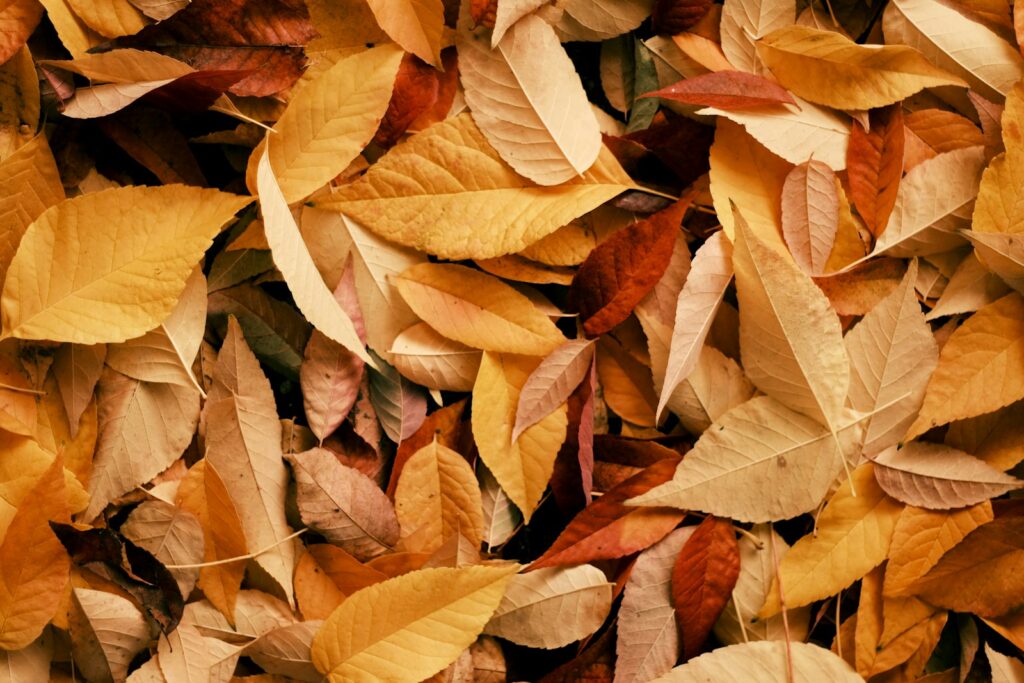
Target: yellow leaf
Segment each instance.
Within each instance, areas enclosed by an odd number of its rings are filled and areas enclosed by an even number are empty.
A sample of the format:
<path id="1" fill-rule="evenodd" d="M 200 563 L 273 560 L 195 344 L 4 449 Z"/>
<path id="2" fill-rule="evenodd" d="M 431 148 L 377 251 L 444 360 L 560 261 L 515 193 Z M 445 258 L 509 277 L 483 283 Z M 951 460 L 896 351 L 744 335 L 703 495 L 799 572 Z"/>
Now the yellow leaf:
<path id="1" fill-rule="evenodd" d="M 557 187 L 540 187 L 518 175 L 493 149 L 467 113 L 427 128 L 391 150 L 367 171 L 363 177 L 317 202 L 318 207 L 340 210 L 388 240 L 449 259 L 490 258 L 517 252 L 622 192 L 635 186 L 606 147 L 588 172 Z"/>
<path id="2" fill-rule="evenodd" d="M 69 341 L 80 343 L 121 342 L 144 333 L 161 323 L 170 313 L 184 289 L 187 278 L 222 226 L 252 199 L 212 190 L 176 185 L 154 187 L 121 187 L 68 199 L 46 210 L 27 230 L 11 264 L 0 301 L 4 335 L 23 339 Z"/>
<path id="3" fill-rule="evenodd" d="M 54 26 L 63 46 L 75 57 L 85 54 L 91 48 L 101 43 L 105 42 L 104 37 L 98 34 L 87 25 L 72 11 L 68 0 L 40 0 L 46 9 L 48 18 Z"/>
<path id="4" fill-rule="evenodd" d="M 271 166 L 287 204 L 297 202 L 327 183 L 345 169 L 371 140 L 387 109 L 403 51 L 391 43 L 342 59 L 295 94 L 268 137 L 255 148 L 249 160 L 247 182 L 251 191 L 256 189 L 257 167 L 268 145 Z"/>
<path id="5" fill-rule="evenodd" d="M 945 553 L 959 543 L 969 533 L 979 526 L 993 519 L 991 503 L 987 501 L 978 505 L 957 510 L 936 511 L 907 506 L 901 514 L 894 529 L 884 583 L 884 595 L 889 596 L 900 596 L 912 593 L 915 582 L 928 573 Z"/>
<path id="6" fill-rule="evenodd" d="M 655 414 L 658 398 L 654 388 L 651 370 L 630 354 L 631 353 L 612 337 L 605 335 L 600 338 L 597 344 L 596 359 L 596 370 L 602 388 L 605 402 L 619 417 L 634 425 L 652 428 L 656 426 Z"/>
<path id="7" fill-rule="evenodd" d="M 488 353 L 484 353 L 473 393 L 472 431 L 483 461 L 510 499 L 519 507 L 527 522 L 539 503 L 553 470 L 556 457 L 567 433 L 567 408 L 564 404 L 525 431 L 513 442 L 511 437 L 520 391 L 531 373 L 539 363 L 539 359 L 519 356 Z"/>
<path id="8" fill-rule="evenodd" d="M 838 109 L 870 109 L 901 101 L 925 88 L 949 85 L 967 86 L 963 80 L 933 65 L 916 49 L 900 45 L 859 45 L 840 33 L 799 25 L 794 25 L 776 30 L 759 40 L 757 46 L 758 54 L 783 86 L 795 94 L 810 101 Z"/>
<path id="9" fill-rule="evenodd" d="M 0 161 L 0 187 L 4 188 L 0 196 L 0 282 L 5 278 L 8 266 L 26 229 L 44 210 L 66 198 L 58 170 L 45 135 L 39 134 L 8 157 Z"/>
<path id="10" fill-rule="evenodd" d="M 872 466 L 868 462 L 854 470 L 850 479 L 841 485 L 818 518 L 817 535 L 806 535 L 794 545 L 780 562 L 779 572 L 760 614 L 766 617 L 781 611 L 779 583 L 783 586 L 786 608 L 799 607 L 835 594 L 866 574 L 886 558 L 895 525 L 904 506 L 887 497 L 875 481 Z"/>
<path id="11" fill-rule="evenodd" d="M 996 157 L 992 160 L 982 175 L 974 210 L 972 228 L 976 233 L 990 233 L 1019 234 L 1024 233 L 1024 212 L 1020 205 L 1021 186 L 1024 181 L 1024 150 L 1012 148 L 1006 152 Z"/>
<path id="12" fill-rule="evenodd" d="M 418 570 L 362 589 L 349 596 L 328 618 L 313 640 L 312 656 L 315 666 L 333 683 L 371 683 L 375 681 L 417 682 L 442 670 L 475 640 L 499 604 L 509 580 L 518 569 L 517 565 L 477 565 L 458 568 L 438 568 Z"/>
<path id="13" fill-rule="evenodd" d="M 596 160 L 602 146 L 601 133 L 579 76 L 551 26 L 537 15 L 526 15 L 510 28 L 495 48 L 491 48 L 491 32 L 483 28 L 471 30 L 468 6 L 464 5 L 458 36 L 459 74 L 474 121 L 503 159 L 520 174 L 542 185 L 557 185 L 584 173 Z"/>
<path id="14" fill-rule="evenodd" d="M 204 562 L 212 562 L 245 555 L 247 548 L 242 524 L 225 484 L 209 461 L 204 458 L 191 468 L 179 486 L 176 499 L 178 506 L 196 516 L 202 525 L 204 536 Z M 245 572 L 245 561 L 230 563 L 216 564 L 200 568 L 198 584 L 206 597 L 230 622 L 234 623 L 235 603 Z"/>
<path id="15" fill-rule="evenodd" d="M 108 38 L 115 38 L 135 34 L 144 28 L 149 22 L 143 14 L 128 0 L 66 0 L 78 17 L 92 29 Z"/>
<path id="16" fill-rule="evenodd" d="M 946 444 L 972 454 L 993 467 L 1007 472 L 1024 459 L 1024 403 L 1018 402 L 1003 409 L 976 417 L 952 423 L 948 428 L 945 439 Z"/>
<path id="17" fill-rule="evenodd" d="M 18 650 L 27 646 L 39 636 L 58 608 L 69 576 L 70 561 L 62 545 L 49 526 L 49 520 L 68 522 L 62 460 L 58 456 L 46 470 L 26 496 L 28 503 L 20 507 L 11 522 L 0 544 L 0 649 Z"/>
<path id="18" fill-rule="evenodd" d="M 744 370 L 754 385 L 786 406 L 835 429 L 843 410 L 850 379 L 849 361 L 844 345 L 839 319 L 825 295 L 797 266 L 790 257 L 771 248 L 737 214 L 736 221 L 736 240 L 733 258 L 740 313 L 740 339 Z"/>
<path id="19" fill-rule="evenodd" d="M 257 184 L 267 241 L 270 245 L 274 262 L 284 277 L 299 309 L 315 328 L 356 355 L 371 367 L 378 367 L 366 350 L 352 320 L 342 308 L 321 277 L 286 202 L 272 170 L 269 155 L 265 149 L 260 157 L 257 175 Z"/>
<path id="20" fill-rule="evenodd" d="M 445 9 L 442 0 L 366 0 L 381 28 L 405 50 L 436 67 L 440 67 L 440 54 L 444 29 Z"/>
<path id="21" fill-rule="evenodd" d="M 792 165 L 769 151 L 746 132 L 743 127 L 728 120 L 719 119 L 710 153 L 710 189 L 718 219 L 730 241 L 735 245 L 736 233 L 734 213 L 730 206 L 734 204 L 757 236 L 784 253 L 787 251 L 782 239 L 780 219 L 782 187 Z"/>
<path id="22" fill-rule="evenodd" d="M 794 683 L 815 683 L 827 681 L 831 683 L 860 683 L 864 680 L 852 670 L 846 662 L 825 648 L 808 643 L 781 641 L 763 641 L 738 644 L 716 649 L 677 667 L 664 676 L 655 679 L 650 683 L 689 683 L 699 681 L 743 681 L 747 683 L 776 683 L 781 680 L 786 680 L 784 672 L 791 669 Z"/>
<path id="23" fill-rule="evenodd" d="M 735 69 L 761 75 L 769 73 L 757 55 L 756 39 L 773 31 L 793 24 L 796 18 L 796 0 L 726 0 L 723 4 L 720 27 L 722 52 Z"/>
<path id="24" fill-rule="evenodd" d="M 546 356 L 566 340 L 554 324 L 525 296 L 493 276 L 460 265 L 425 263 L 408 268 L 394 282 L 406 302 L 419 317 L 444 336 L 470 347 L 488 351 Z"/>
<path id="25" fill-rule="evenodd" d="M 0 461 L 0 538 L 7 529 L 37 482 L 52 465 L 56 455 L 43 450 L 34 440 L 0 431 L 0 450 L 4 454 Z M 84 508 L 88 501 L 88 496 L 81 484 L 72 472 L 64 469 L 64 489 L 69 513 L 75 513 Z"/>
<path id="26" fill-rule="evenodd" d="M 932 375 L 919 416 L 906 434 L 908 440 L 936 426 L 994 411 L 1024 397 L 1024 297 L 1014 292 L 982 308 L 953 333 L 941 350 L 938 366 Z"/>
<path id="27" fill-rule="evenodd" d="M 406 548 L 418 552 L 433 552 L 442 546 L 445 540 L 454 535 L 462 535 L 475 546 L 480 545 L 484 522 L 479 487 L 472 469 L 462 455 L 435 441 L 419 450 L 404 464 L 395 492 L 395 511 L 402 529 L 402 538 L 414 537 L 423 541 L 422 547 Z"/>

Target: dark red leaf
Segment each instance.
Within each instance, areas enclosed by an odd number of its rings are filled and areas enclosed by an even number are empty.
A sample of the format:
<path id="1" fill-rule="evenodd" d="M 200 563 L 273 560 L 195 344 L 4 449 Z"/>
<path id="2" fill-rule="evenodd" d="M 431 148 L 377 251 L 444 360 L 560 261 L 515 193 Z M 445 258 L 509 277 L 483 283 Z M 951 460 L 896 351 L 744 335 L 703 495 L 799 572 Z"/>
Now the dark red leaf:
<path id="1" fill-rule="evenodd" d="M 648 128 L 628 134 L 626 139 L 638 142 L 649 150 L 669 169 L 676 175 L 681 187 L 687 187 L 709 170 L 709 152 L 714 136 L 714 128 L 700 124 L 686 117 L 673 114 L 669 112 L 661 112 Z"/>
<path id="2" fill-rule="evenodd" d="M 847 152 L 847 166 L 851 200 L 872 234 L 878 236 L 885 227 L 895 203 L 900 180 L 903 172 L 905 139 L 902 105 L 896 104 L 886 108 L 870 111 L 870 131 L 866 131 L 858 120 L 854 120 Z"/>
<path id="3" fill-rule="evenodd" d="M 540 683 L 610 683 L 614 680 L 615 642 L 615 628 L 608 628 L 597 638 L 590 643 L 578 656 L 554 670 L 540 679 Z"/>
<path id="4" fill-rule="evenodd" d="M 389 106 L 373 139 L 375 143 L 384 147 L 392 147 L 417 117 L 431 108 L 438 99 L 440 87 L 439 72 L 431 66 L 414 55 L 406 54 L 403 58 L 397 74 Z"/>
<path id="5" fill-rule="evenodd" d="M 698 23 L 707 13 L 713 4 L 712 0 L 656 0 L 651 17 L 653 31 L 658 34 L 671 35 L 683 32 Z"/>
<path id="6" fill-rule="evenodd" d="M 721 71 L 701 75 L 685 79 L 665 88 L 641 95 L 640 97 L 655 97 L 688 104 L 714 107 L 726 110 L 742 110 L 789 103 L 795 104 L 794 98 L 786 89 L 775 83 L 757 75 L 736 71 Z"/>
<path id="7" fill-rule="evenodd" d="M 530 565 L 530 569 L 552 566 L 578 564 L 604 559 L 618 558 L 643 550 L 667 535 L 685 516 L 686 512 L 672 508 L 626 506 L 625 501 L 671 479 L 680 460 L 674 452 L 658 447 L 658 451 L 668 456 L 654 464 L 602 495 L 578 514 L 543 555 Z"/>
<path id="8" fill-rule="evenodd" d="M 206 111 L 213 102 L 235 84 L 246 78 L 247 71 L 198 71 L 183 76 L 145 95 L 142 100 L 157 107 L 194 112 Z"/>
<path id="9" fill-rule="evenodd" d="M 392 498 L 401 472 L 406 462 L 421 448 L 430 444 L 436 436 L 439 443 L 458 452 L 462 452 L 462 443 L 467 435 L 468 429 L 462 418 L 467 401 L 464 399 L 458 402 L 441 408 L 428 415 L 418 429 L 399 445 L 395 456 L 388 486 L 386 492 Z"/>
<path id="10" fill-rule="evenodd" d="M 682 642 L 683 659 L 687 660 L 699 654 L 712 628 L 729 600 L 738 578 L 740 565 L 739 551 L 731 521 L 707 516 L 684 545 L 674 567 L 672 579 L 672 594 Z"/>
<path id="11" fill-rule="evenodd" d="M 164 112 L 150 109 L 134 109 L 98 119 L 97 124 L 106 135 L 134 159 L 149 170 L 164 184 L 183 183 L 207 187 L 207 182 L 183 134 L 176 128 L 170 115 Z"/>
<path id="12" fill-rule="evenodd" d="M 596 386 L 596 365 L 592 362 L 587 378 L 578 386 L 568 400 L 569 426 L 566 439 L 558 453 L 550 483 L 552 494 L 561 512 L 571 514 L 590 504 L 593 484 L 594 453 L 593 444 L 593 427 L 594 393 Z"/>
<path id="13" fill-rule="evenodd" d="M 43 6 L 36 0 L 7 0 L 0 9 L 0 23 L 5 28 L 0 34 L 0 65 L 4 64 L 22 47 L 40 22 L 43 12 Z"/>
<path id="14" fill-rule="evenodd" d="M 242 72 L 242 76 L 228 89 L 233 95 L 258 97 L 272 95 L 288 88 L 301 76 L 306 62 L 304 54 L 300 48 L 284 47 L 253 47 L 170 45 L 150 48 L 184 62 L 198 70 Z"/>
<path id="15" fill-rule="evenodd" d="M 654 286 L 667 268 L 677 232 L 691 200 L 685 198 L 662 211 L 617 232 L 593 250 L 578 270 L 569 290 L 569 304 L 580 313 L 586 335 L 595 337 L 607 332 L 627 318 L 638 303 Z"/>

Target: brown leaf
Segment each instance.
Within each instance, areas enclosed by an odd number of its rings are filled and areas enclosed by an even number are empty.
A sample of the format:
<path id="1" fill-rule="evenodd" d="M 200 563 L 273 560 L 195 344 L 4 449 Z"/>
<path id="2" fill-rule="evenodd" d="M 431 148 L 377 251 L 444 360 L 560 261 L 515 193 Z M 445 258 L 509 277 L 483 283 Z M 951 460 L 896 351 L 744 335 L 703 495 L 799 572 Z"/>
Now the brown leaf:
<path id="1" fill-rule="evenodd" d="M 578 514 L 541 557 L 530 565 L 530 569 L 587 562 L 626 556 L 650 546 L 668 534 L 685 516 L 684 512 L 667 508 L 640 508 L 625 505 L 625 501 L 671 479 L 679 460 L 666 451 L 662 459 L 608 491 Z"/>
<path id="2" fill-rule="evenodd" d="M 711 630 L 728 602 L 739 575 L 740 559 L 732 522 L 708 515 L 682 547 L 672 573 L 672 594 L 681 636 L 683 659 L 688 660 L 700 653 Z"/>
<path id="3" fill-rule="evenodd" d="M 358 471 L 343 465 L 327 449 L 315 448 L 304 453 L 284 456 L 292 466 L 297 486 L 297 502 L 304 522 L 331 542 L 340 546 L 360 558 L 368 559 L 384 553 L 393 547 L 399 538 L 399 526 L 391 503 L 372 481 Z"/>
<path id="4" fill-rule="evenodd" d="M 739 111 L 783 104 L 795 104 L 793 97 L 789 92 L 774 82 L 760 76 L 740 71 L 718 71 L 685 79 L 665 88 L 642 95 L 640 97 L 654 97 L 686 104 L 713 107 L 728 111 Z"/>
<path id="5" fill-rule="evenodd" d="M 826 164 L 813 160 L 794 167 L 787 176 L 783 186 L 781 205 L 783 234 L 785 241 L 797 264 L 808 274 L 813 276 L 820 275 L 824 272 L 833 248 L 839 226 L 839 208 L 838 184 L 834 173 Z"/>
<path id="6" fill-rule="evenodd" d="M 851 200 L 871 233 L 877 237 L 884 230 L 894 206 L 904 164 L 904 129 L 902 108 L 898 105 L 870 111 L 870 131 L 866 130 L 859 121 L 854 120 L 847 152 L 847 167 Z"/>

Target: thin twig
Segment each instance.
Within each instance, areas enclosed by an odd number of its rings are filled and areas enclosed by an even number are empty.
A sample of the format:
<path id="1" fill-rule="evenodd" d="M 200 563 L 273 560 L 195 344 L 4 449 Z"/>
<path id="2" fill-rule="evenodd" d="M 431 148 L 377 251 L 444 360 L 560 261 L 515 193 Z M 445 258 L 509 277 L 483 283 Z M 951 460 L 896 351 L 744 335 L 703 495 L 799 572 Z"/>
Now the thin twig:
<path id="1" fill-rule="evenodd" d="M 170 565 L 164 565 L 168 569 L 187 569 L 202 568 L 222 565 L 252 559 L 277 547 L 303 534 L 307 529 L 303 528 L 280 540 L 264 548 L 249 554 L 202 563 Z"/>
<path id="2" fill-rule="evenodd" d="M 791 640 L 782 579 L 779 567 L 779 562 L 776 548 L 774 527 L 772 523 L 769 523 L 769 538 L 779 595 L 785 638 L 787 666 L 787 679 L 788 683 L 795 683 L 795 678 L 791 647 Z"/>

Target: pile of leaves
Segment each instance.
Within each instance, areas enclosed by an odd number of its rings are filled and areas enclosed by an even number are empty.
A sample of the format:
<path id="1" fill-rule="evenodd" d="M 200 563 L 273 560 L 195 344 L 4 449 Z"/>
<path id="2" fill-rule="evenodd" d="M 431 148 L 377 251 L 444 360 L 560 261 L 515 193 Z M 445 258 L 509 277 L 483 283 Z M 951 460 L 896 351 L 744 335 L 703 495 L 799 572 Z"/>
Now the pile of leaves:
<path id="1" fill-rule="evenodd" d="M 1024 681 L 1024 509 L 1017 498 L 1024 428 L 1024 12 L 997 0 L 435 0 L 4 0 L 0 14 L 0 679 L 20 682 L 521 681 L 943 682 Z"/>

